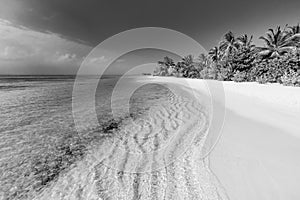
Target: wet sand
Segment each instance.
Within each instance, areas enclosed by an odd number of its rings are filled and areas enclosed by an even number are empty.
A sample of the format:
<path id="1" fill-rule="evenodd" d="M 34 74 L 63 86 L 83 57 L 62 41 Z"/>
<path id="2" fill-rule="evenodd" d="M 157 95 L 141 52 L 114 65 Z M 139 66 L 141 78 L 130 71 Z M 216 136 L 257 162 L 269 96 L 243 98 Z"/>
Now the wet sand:
<path id="1" fill-rule="evenodd" d="M 190 199 L 227 199 L 227 196 L 218 180 L 209 167 L 209 161 L 207 157 L 203 158 L 201 154 L 201 149 L 207 135 L 210 121 L 210 114 L 209 110 L 205 105 L 201 105 L 197 99 L 190 93 L 183 90 L 180 94 L 168 94 L 168 101 L 159 105 L 152 107 L 149 112 L 139 118 L 124 123 L 114 134 L 115 135 L 104 140 L 90 151 L 84 159 L 76 164 L 71 170 L 60 176 L 56 182 L 42 192 L 36 199 L 117 199 L 115 200 L 126 199 L 134 200 L 141 199 Z"/>

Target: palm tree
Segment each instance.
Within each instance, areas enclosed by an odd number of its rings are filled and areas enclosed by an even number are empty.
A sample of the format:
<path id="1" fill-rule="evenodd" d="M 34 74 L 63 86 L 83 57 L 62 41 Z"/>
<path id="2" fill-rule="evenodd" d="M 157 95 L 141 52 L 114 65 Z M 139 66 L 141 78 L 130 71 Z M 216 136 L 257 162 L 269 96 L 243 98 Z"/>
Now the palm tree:
<path id="1" fill-rule="evenodd" d="M 218 47 L 215 47 L 211 49 L 210 50 L 208 54 L 208 55 L 212 61 L 216 63 L 217 62 L 219 61 L 221 57 L 221 53 Z"/>
<path id="2" fill-rule="evenodd" d="M 158 72 L 156 72 L 157 74 L 161 76 L 165 76 L 170 75 L 169 72 L 170 72 L 170 68 L 175 66 L 175 64 L 173 60 L 173 59 L 170 58 L 166 56 L 167 57 L 164 57 L 163 61 L 158 61 L 159 67 Z"/>
<path id="3" fill-rule="evenodd" d="M 220 52 L 223 52 L 223 56 L 222 58 L 226 57 L 233 52 L 237 51 L 239 47 L 239 44 L 233 33 L 230 31 L 224 35 L 224 39 L 220 44 L 220 48 L 218 48 L 222 51 Z"/>
<path id="4" fill-rule="evenodd" d="M 300 32 L 300 27 L 299 23 L 296 25 L 292 26 L 288 26 L 289 30 L 289 33 L 293 34 L 291 35 L 299 34 Z"/>
<path id="5" fill-rule="evenodd" d="M 198 56 L 198 59 L 197 59 L 199 63 L 201 63 L 203 65 L 207 65 L 209 61 L 208 56 L 206 54 L 202 53 Z"/>
<path id="6" fill-rule="evenodd" d="M 264 57 L 277 57 L 284 54 L 289 51 L 295 48 L 294 36 L 292 36 L 285 30 L 281 30 L 280 26 L 278 26 L 275 30 L 271 29 L 268 30 L 266 38 L 262 36 L 258 39 L 263 39 L 266 44 L 265 43 L 265 47 L 260 47 L 258 48 L 260 52 L 259 54 L 263 56 Z"/>
<path id="7" fill-rule="evenodd" d="M 241 45 L 240 46 L 251 50 L 254 49 L 255 45 L 253 43 L 253 35 L 250 36 L 250 39 L 247 34 L 245 34 L 237 38 L 237 42 Z"/>
<path id="8" fill-rule="evenodd" d="M 192 55 L 188 55 L 188 56 L 183 57 L 183 59 L 182 59 L 186 66 L 189 66 L 193 64 L 194 62 L 193 56 Z"/>
<path id="9" fill-rule="evenodd" d="M 161 65 L 167 66 L 167 67 L 175 65 L 173 59 L 168 57 L 169 56 L 167 56 L 163 58 L 163 61 L 159 61 L 158 64 Z"/>
<path id="10" fill-rule="evenodd" d="M 196 62 L 194 63 L 195 67 L 199 72 L 209 65 L 210 60 L 209 59 L 208 55 L 203 53 L 201 53 L 198 57 Z"/>
<path id="11" fill-rule="evenodd" d="M 288 27 L 289 31 L 288 32 L 292 38 L 292 40 L 296 43 L 294 44 L 298 47 L 300 47 L 300 27 L 299 22 L 297 25 L 291 26 Z"/>
<path id="12" fill-rule="evenodd" d="M 185 56 L 182 60 L 181 64 L 183 68 L 183 76 L 186 77 L 190 77 L 192 73 L 193 74 L 195 73 L 194 64 L 194 60 L 192 55 L 187 55 L 189 56 Z"/>

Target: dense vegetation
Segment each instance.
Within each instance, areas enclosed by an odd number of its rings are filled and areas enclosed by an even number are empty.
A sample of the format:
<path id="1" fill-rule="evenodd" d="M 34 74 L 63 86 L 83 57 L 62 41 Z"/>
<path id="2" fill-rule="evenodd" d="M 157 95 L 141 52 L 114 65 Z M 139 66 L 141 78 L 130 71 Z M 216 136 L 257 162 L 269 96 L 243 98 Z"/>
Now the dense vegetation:
<path id="1" fill-rule="evenodd" d="M 286 85 L 300 86 L 300 24 L 293 26 L 286 26 L 282 29 L 279 25 L 276 29 L 269 29 L 265 36 L 259 38 L 265 42 L 264 47 L 259 47 L 254 44 L 252 36 L 244 35 L 237 37 L 231 32 L 226 33 L 219 45 L 213 48 L 206 54 L 202 54 L 196 59 L 190 55 L 185 57 L 180 61 L 176 63 L 170 58 L 166 57 L 161 61 L 158 62 L 158 66 L 152 75 L 163 76 L 170 76 L 205 79 L 214 79 L 224 81 L 234 81 L 239 82 L 256 81 L 260 83 L 280 83 Z"/>

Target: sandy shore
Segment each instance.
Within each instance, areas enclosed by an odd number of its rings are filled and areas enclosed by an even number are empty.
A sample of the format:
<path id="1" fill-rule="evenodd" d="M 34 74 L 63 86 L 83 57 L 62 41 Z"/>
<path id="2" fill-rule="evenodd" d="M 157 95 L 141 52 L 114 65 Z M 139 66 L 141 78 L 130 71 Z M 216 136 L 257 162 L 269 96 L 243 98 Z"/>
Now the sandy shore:
<path id="1" fill-rule="evenodd" d="M 209 98 L 210 92 L 206 86 L 205 81 L 170 78 L 145 78 L 136 80 L 147 83 L 160 83 L 174 89 L 179 93 L 169 96 L 169 103 L 153 108 L 146 116 L 124 126 L 116 136 L 105 141 L 74 168 L 66 174 L 62 175 L 55 184 L 45 190 L 37 199 L 252 199 L 300 199 L 300 193 L 297 189 L 297 180 L 300 180 L 300 174 L 297 168 L 300 164 L 300 159 L 298 155 L 300 151 L 300 128 L 297 123 L 300 119 L 300 88 L 291 88 L 274 85 L 268 86 L 250 83 L 244 84 L 224 83 L 225 102 L 221 95 L 214 98 L 220 105 L 212 107 Z M 222 109 L 222 105 L 226 113 L 220 140 L 212 139 L 218 141 L 208 156 L 204 158 L 202 149 L 209 137 L 212 110 Z"/>
<path id="2" fill-rule="evenodd" d="M 243 199 L 247 200 L 254 199 L 289 199 L 293 200 L 300 199 L 299 185 L 300 175 L 300 158 L 298 153 L 300 152 L 300 88 L 290 87 L 275 84 L 269 85 L 261 85 L 257 83 L 245 83 L 223 82 L 225 94 L 225 102 L 226 114 L 221 137 L 217 144 L 209 156 L 210 164 L 211 169 L 218 178 L 223 187 L 224 187 L 229 198 L 233 200 Z M 205 89 L 206 81 L 186 79 L 181 81 L 189 83 L 190 87 L 207 94 Z M 174 81 L 179 80 L 172 78 L 165 78 L 160 81 Z M 218 96 L 216 100 L 222 102 Z"/>

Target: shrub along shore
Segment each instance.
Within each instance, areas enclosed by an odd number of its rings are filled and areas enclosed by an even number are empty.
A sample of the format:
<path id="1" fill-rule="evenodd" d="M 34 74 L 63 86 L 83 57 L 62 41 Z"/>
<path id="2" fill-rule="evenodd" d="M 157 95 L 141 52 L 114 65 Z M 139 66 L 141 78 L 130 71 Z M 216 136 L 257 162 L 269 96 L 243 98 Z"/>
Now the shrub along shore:
<path id="1" fill-rule="evenodd" d="M 253 36 L 244 35 L 237 37 L 230 31 L 224 35 L 218 46 L 214 47 L 206 54 L 201 54 L 197 59 L 190 55 L 185 57 L 180 61 L 175 63 L 173 59 L 167 56 L 163 60 L 158 62 L 158 66 L 153 73 L 153 75 L 160 76 L 172 76 L 189 78 L 212 79 L 223 81 L 250 82 L 269 83 L 278 83 L 291 86 L 300 86 L 300 24 L 292 26 L 286 25 L 283 29 L 279 26 L 275 29 L 269 29 L 265 36 L 261 36 L 259 39 L 263 40 L 265 44 L 262 48 L 257 46 L 253 43 Z"/>

